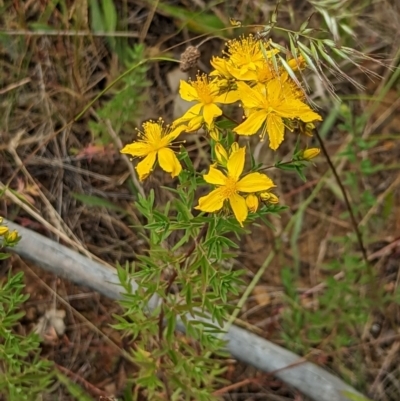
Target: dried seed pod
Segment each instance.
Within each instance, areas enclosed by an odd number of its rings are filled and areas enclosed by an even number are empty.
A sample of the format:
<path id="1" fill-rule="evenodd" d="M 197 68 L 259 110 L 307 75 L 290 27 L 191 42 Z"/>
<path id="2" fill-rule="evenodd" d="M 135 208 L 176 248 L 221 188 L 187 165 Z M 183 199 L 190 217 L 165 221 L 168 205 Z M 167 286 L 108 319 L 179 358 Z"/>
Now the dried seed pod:
<path id="1" fill-rule="evenodd" d="M 201 54 L 198 48 L 194 46 L 190 46 L 182 53 L 180 61 L 181 62 L 180 66 L 180 70 L 183 72 L 187 72 L 188 71 L 192 68 L 196 66 L 197 66 L 197 62 L 200 57 Z"/>

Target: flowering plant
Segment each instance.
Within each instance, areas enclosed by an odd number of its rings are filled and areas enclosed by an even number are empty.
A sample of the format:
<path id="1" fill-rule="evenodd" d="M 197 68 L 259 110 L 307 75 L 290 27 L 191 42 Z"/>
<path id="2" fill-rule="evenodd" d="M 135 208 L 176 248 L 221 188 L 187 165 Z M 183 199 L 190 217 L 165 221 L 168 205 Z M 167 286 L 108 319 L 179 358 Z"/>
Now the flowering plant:
<path id="1" fill-rule="evenodd" d="M 248 136 L 260 133 L 261 141 L 268 135 L 270 148 L 276 151 L 284 139 L 285 128 L 291 131 L 300 125 L 308 125 L 309 131 L 313 129 L 314 122 L 322 120 L 321 116 L 306 104 L 304 91 L 275 58 L 277 50 L 266 50 L 267 45 L 250 35 L 227 43 L 228 50 L 223 57 L 214 57 L 211 63 L 216 68 L 208 75 L 199 73 L 194 81 L 180 81 L 180 94 L 183 100 L 197 102 L 183 116 L 175 120 L 170 127 L 163 128 L 163 123 L 150 121 L 143 124 L 143 131 L 136 142 L 127 145 L 120 151 L 132 156 L 145 158 L 135 167 L 141 181 L 148 177 L 156 164 L 157 159 L 160 167 L 174 178 L 182 172 L 182 167 L 176 155 L 170 148 L 172 142 L 183 132 L 193 132 L 203 128 L 208 138 L 215 164 L 211 165 L 208 174 L 203 175 L 204 181 L 216 187 L 209 195 L 200 198 L 196 209 L 203 212 L 212 213 L 220 211 L 228 200 L 235 217 L 242 227 L 249 211 L 254 214 L 258 209 L 259 201 L 267 199 L 277 204 L 277 196 L 266 196 L 265 192 L 276 186 L 265 173 L 252 172 L 239 179 L 244 170 L 246 147 L 239 147 L 239 136 Z M 225 116 L 220 106 L 240 102 L 244 111 L 244 122 L 236 122 L 230 130 L 222 129 Z M 286 60 L 288 65 L 295 70 L 305 69 L 304 58 Z M 318 155 L 319 149 L 307 149 L 303 161 L 310 161 L 310 155 Z M 216 168 L 217 163 L 226 170 L 226 174 Z M 236 134 L 236 138 L 232 141 L 232 134 Z M 246 198 L 239 194 L 246 193 Z"/>
<path id="2" fill-rule="evenodd" d="M 166 126 L 162 120 L 145 122 L 137 140 L 125 146 L 120 152 L 141 160 L 135 165 L 140 181 L 145 181 L 158 166 L 176 180 L 176 187 L 168 188 L 175 196 L 171 204 L 155 207 L 155 196 L 153 191 L 146 197 L 140 197 L 137 207 L 147 220 L 146 228 L 150 233 L 149 254 L 138 258 L 129 270 L 119 268 L 120 279 L 128 294 L 122 303 L 135 323 L 135 360 L 140 367 L 136 383 L 145 388 L 150 399 L 182 392 L 198 399 L 211 399 L 210 390 L 218 373 L 215 361 L 204 358 L 204 352 L 218 352 L 222 343 L 211 334 L 220 330 L 227 313 L 227 304 L 231 296 L 239 293 L 241 272 L 231 268 L 232 248 L 238 248 L 232 238 L 245 234 L 247 226 L 258 218 L 262 219 L 283 209 L 275 192 L 276 186 L 265 170 L 272 167 L 297 171 L 303 179 L 302 169 L 320 152 L 318 148 L 302 149 L 298 140 L 291 159 L 268 167 L 256 163 L 250 149 L 242 139 L 259 133 L 262 142 L 268 136 L 270 149 L 276 151 L 284 140 L 286 130 L 311 135 L 315 123 L 322 120 L 321 116 L 307 104 L 305 94 L 295 75 L 307 67 L 303 56 L 286 60 L 277 57 L 279 52 L 268 43 L 249 35 L 228 42 L 224 57 L 214 57 L 210 62 L 215 69 L 208 74 L 198 72 L 194 80 L 180 82 L 180 97 L 194 103 L 184 115 Z M 181 141 L 178 149 L 178 137 L 195 132 L 205 137 L 209 145 L 211 163 L 205 171 L 196 171 L 189 154 Z M 179 322 L 183 324 L 187 333 L 200 342 L 192 349 L 174 331 Z M 225 114 L 235 106 L 242 110 L 243 118 L 237 120 Z M 197 319 L 209 315 L 218 327 L 209 327 Z M 139 285 L 138 291 L 132 295 L 128 277 L 133 277 Z M 127 329 L 129 320 L 119 317 L 117 328 Z M 185 358 L 177 364 L 175 356 L 184 352 Z M 145 311 L 144 304 L 149 302 L 154 309 Z M 149 339 L 145 332 L 154 334 L 157 338 Z"/>

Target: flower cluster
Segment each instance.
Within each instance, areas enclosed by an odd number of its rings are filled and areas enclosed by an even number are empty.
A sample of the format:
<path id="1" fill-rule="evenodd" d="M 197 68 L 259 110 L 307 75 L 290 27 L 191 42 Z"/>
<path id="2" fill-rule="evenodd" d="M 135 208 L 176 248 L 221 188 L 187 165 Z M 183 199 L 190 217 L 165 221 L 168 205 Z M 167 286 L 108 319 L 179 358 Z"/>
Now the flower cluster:
<path id="1" fill-rule="evenodd" d="M 10 231 L 8 227 L 4 224 L 4 219 L 0 215 L 0 246 L 5 246 L 3 247 L 10 246 L 14 246 L 19 240 L 18 232 L 16 230 Z"/>
<path id="2" fill-rule="evenodd" d="M 136 167 L 140 180 L 144 180 L 153 169 L 157 161 L 160 167 L 174 177 L 180 174 L 182 167 L 171 146 L 173 141 L 183 132 L 193 132 L 202 128 L 212 137 L 210 142 L 216 162 L 203 177 L 205 182 L 215 187 L 208 195 L 200 198 L 196 209 L 210 213 L 220 211 L 227 202 L 241 226 L 250 212 L 256 212 L 260 202 L 278 203 L 278 197 L 269 191 L 276 186 L 267 175 L 257 172 L 244 173 L 246 149 L 237 143 L 239 136 L 249 136 L 259 133 L 261 140 L 268 136 L 270 149 L 277 150 L 284 139 L 285 128 L 291 131 L 298 128 L 309 136 L 314 127 L 314 122 L 322 120 L 321 116 L 310 108 L 294 74 L 306 67 L 305 61 L 302 57 L 285 60 L 279 55 L 279 51 L 250 35 L 226 42 L 227 48 L 222 57 L 213 57 L 211 64 L 214 69 L 210 74 L 198 74 L 195 80 L 181 81 L 179 94 L 183 99 L 195 103 L 184 115 L 176 120 L 169 127 L 164 127 L 162 121 L 145 123 L 137 141 L 124 147 L 120 152 L 143 158 Z M 239 103 L 243 109 L 244 119 L 232 129 L 237 138 L 233 144 L 219 127 L 218 123 L 224 113 L 221 105 Z M 318 154 L 318 150 L 305 150 L 303 160 L 309 160 Z"/>

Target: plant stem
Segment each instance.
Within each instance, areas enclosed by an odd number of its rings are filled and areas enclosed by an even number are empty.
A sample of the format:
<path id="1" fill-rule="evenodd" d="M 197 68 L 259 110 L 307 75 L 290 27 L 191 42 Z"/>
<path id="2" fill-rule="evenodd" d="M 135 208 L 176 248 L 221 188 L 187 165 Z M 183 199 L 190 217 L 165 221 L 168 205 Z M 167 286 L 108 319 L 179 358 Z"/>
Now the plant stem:
<path id="1" fill-rule="evenodd" d="M 345 189 L 343 184 L 331 159 L 323 141 L 317 129 L 315 127 L 314 131 L 316 134 L 317 139 L 326 159 L 340 189 L 350 216 L 351 222 L 358 241 L 359 246 L 365 263 L 368 268 L 369 263 L 366 250 L 363 241 L 361 233 L 352 208 Z"/>

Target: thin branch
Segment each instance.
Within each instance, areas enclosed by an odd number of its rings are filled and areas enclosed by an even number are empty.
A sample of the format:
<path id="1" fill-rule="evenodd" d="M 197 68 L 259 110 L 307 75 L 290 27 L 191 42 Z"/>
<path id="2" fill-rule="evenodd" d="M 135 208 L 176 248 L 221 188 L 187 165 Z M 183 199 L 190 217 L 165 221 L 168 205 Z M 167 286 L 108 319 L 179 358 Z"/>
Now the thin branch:
<path id="1" fill-rule="evenodd" d="M 363 259 L 367 267 L 369 266 L 368 256 L 363 242 L 362 235 L 357 222 L 351 205 L 346 191 L 342 182 L 333 163 L 325 146 L 324 142 L 321 137 L 317 129 L 315 127 L 314 131 L 316 134 L 317 139 L 326 159 L 340 189 L 342 194 L 345 201 L 346 206 L 348 210 L 353 228 L 353 229 L 356 234 L 359 246 L 362 253 Z"/>

